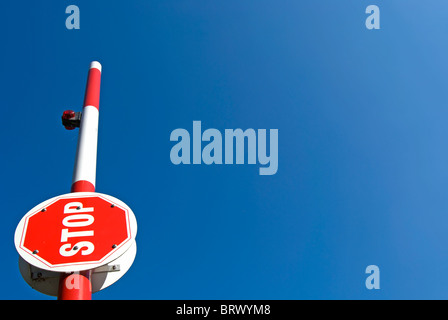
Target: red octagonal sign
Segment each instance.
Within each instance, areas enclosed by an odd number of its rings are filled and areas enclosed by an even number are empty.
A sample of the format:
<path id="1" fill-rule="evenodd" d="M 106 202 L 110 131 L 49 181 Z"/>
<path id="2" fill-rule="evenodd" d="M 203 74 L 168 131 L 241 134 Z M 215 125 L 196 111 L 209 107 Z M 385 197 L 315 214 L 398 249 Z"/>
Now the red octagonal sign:
<path id="1" fill-rule="evenodd" d="M 131 209 L 121 201 L 111 196 L 93 192 L 80 192 L 57 196 L 42 203 L 30 210 L 21 220 L 16 230 L 15 237 L 16 248 L 22 258 L 32 265 L 42 269 L 60 272 L 78 271 L 92 269 L 106 264 L 116 259 L 128 250 L 136 236 L 137 226 L 135 217 Z"/>

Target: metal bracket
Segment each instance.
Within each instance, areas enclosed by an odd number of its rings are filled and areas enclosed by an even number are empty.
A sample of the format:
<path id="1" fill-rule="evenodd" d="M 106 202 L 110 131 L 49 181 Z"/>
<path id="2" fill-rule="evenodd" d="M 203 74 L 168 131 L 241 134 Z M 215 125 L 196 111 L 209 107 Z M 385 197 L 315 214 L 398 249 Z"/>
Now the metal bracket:
<path id="1" fill-rule="evenodd" d="M 45 281 L 46 279 L 59 277 L 60 276 L 60 272 L 54 272 L 41 269 L 34 267 L 35 266 L 30 266 L 30 275 L 32 280 L 35 281 Z M 119 263 L 114 265 L 106 265 L 96 268 L 92 270 L 92 274 L 99 273 L 117 272 L 120 271 L 120 267 Z"/>
<path id="2" fill-rule="evenodd" d="M 115 265 L 106 265 L 93 269 L 92 273 L 112 272 L 115 272 L 120 271 L 120 265 L 118 264 Z"/>

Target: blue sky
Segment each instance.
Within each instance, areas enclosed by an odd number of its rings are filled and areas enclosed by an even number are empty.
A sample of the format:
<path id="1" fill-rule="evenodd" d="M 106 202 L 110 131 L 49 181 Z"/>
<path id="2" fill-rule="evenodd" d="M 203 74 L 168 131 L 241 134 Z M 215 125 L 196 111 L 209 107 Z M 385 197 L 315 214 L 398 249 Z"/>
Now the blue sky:
<path id="1" fill-rule="evenodd" d="M 70 191 L 78 131 L 66 131 L 59 118 L 66 109 L 81 110 L 89 62 L 98 59 L 103 67 L 101 97 L 96 191 L 118 197 L 132 208 L 138 221 L 137 258 L 128 273 L 111 287 L 93 295 L 93 299 L 447 299 L 448 235 L 448 182 L 448 112 L 446 100 L 448 2 L 440 0 L 418 1 L 413 0 L 179 1 L 127 1 L 1 2 L 0 28 L 2 37 L 0 89 L 3 121 L 0 127 L 3 221 L 0 232 L 4 278 L 0 286 L 0 299 L 55 299 L 31 289 L 22 279 L 17 266 L 18 255 L 13 242 L 15 228 L 22 216 L 41 201 Z M 194 120 L 200 120 L 204 129 L 279 129 L 278 173 L 270 176 L 258 175 L 259 165 L 173 165 L 170 160 L 170 132 L 181 127 L 191 132 Z M 381 30 L 367 30 L 365 8 L 373 3 L 381 9 Z M 80 8 L 80 30 L 65 29 L 65 8 L 73 3 Z M 381 290 L 367 290 L 365 268 L 372 264 L 380 267 Z"/>

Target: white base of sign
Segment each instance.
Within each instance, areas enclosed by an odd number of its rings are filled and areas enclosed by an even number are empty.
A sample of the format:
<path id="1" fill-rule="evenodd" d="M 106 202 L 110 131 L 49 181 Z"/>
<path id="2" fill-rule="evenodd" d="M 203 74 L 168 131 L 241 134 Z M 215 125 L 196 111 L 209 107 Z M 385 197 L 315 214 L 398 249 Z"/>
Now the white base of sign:
<path id="1" fill-rule="evenodd" d="M 135 239 L 129 249 L 119 257 L 105 265 L 93 269 L 91 279 L 92 289 L 92 293 L 100 291 L 118 281 L 130 268 L 135 258 L 137 249 Z M 19 266 L 20 272 L 25 281 L 34 289 L 44 294 L 52 296 L 57 296 L 58 292 L 60 273 L 46 270 L 35 267 L 27 262 L 19 255 Z"/>

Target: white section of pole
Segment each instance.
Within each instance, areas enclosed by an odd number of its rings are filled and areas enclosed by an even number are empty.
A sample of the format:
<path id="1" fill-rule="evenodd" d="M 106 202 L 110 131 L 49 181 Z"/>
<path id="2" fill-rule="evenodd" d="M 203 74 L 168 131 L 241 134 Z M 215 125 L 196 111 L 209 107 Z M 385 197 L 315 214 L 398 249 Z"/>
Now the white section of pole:
<path id="1" fill-rule="evenodd" d="M 78 181 L 89 181 L 94 187 L 96 180 L 97 145 L 98 136 L 99 110 L 93 106 L 85 106 L 83 109 L 79 132 L 78 143 L 73 176 L 73 184 Z"/>

